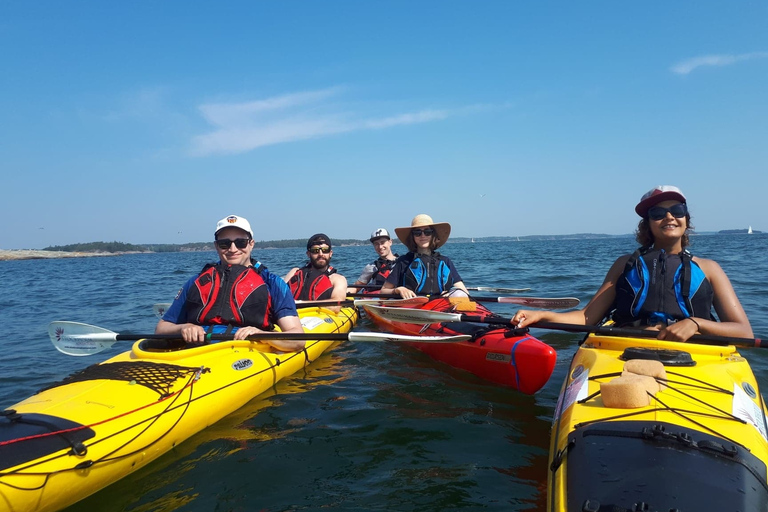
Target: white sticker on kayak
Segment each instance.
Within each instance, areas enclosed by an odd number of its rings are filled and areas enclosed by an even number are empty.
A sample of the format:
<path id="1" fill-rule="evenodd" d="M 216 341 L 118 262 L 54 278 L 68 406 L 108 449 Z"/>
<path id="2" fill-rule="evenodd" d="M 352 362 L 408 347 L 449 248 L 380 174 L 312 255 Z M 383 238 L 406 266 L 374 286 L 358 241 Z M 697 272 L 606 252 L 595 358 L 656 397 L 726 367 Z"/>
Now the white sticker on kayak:
<path id="1" fill-rule="evenodd" d="M 567 387 L 558 399 L 555 411 L 554 420 L 555 421 L 559 418 L 561 414 L 577 401 L 586 398 L 588 395 L 588 380 L 589 370 L 585 368 Z"/>
<path id="2" fill-rule="evenodd" d="M 302 327 L 306 330 L 312 330 L 323 324 L 324 322 L 323 318 L 317 317 L 302 317 L 301 320 Z"/>
<path id="3" fill-rule="evenodd" d="M 239 371 L 245 370 L 253 366 L 253 361 L 249 359 L 241 359 L 234 362 L 233 362 L 231 366 L 234 370 Z"/>
<path id="4" fill-rule="evenodd" d="M 732 414 L 737 417 L 753 425 L 759 431 L 763 438 L 768 439 L 768 433 L 766 432 L 764 415 L 758 404 L 756 404 L 738 384 L 734 383 L 733 408 Z"/>

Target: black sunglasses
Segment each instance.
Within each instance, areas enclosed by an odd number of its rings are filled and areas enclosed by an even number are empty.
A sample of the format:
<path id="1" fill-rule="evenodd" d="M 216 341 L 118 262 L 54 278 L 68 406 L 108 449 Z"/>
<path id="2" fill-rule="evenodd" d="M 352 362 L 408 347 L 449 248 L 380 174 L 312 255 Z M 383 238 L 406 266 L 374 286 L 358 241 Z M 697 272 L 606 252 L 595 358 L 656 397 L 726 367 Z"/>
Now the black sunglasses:
<path id="1" fill-rule="evenodd" d="M 426 228 L 428 229 L 412 229 L 411 232 L 412 233 L 414 237 L 419 236 L 425 235 L 428 236 L 432 236 L 434 233 L 434 229 L 430 228 Z"/>
<path id="2" fill-rule="evenodd" d="M 670 212 L 674 218 L 682 218 L 686 216 L 688 212 L 687 205 L 684 203 L 679 203 L 667 208 L 659 206 L 654 206 L 648 209 L 648 215 L 651 220 L 658 221 L 664 219 Z"/>
<path id="3" fill-rule="evenodd" d="M 245 238 L 238 238 L 233 240 L 229 239 L 219 239 L 214 241 L 217 247 L 222 250 L 229 249 L 232 243 L 234 243 L 237 249 L 243 249 L 247 247 L 251 239 Z"/>
<path id="4" fill-rule="evenodd" d="M 308 250 L 312 254 L 317 254 L 321 252 L 324 254 L 328 254 L 333 250 L 329 247 L 314 247 Z"/>

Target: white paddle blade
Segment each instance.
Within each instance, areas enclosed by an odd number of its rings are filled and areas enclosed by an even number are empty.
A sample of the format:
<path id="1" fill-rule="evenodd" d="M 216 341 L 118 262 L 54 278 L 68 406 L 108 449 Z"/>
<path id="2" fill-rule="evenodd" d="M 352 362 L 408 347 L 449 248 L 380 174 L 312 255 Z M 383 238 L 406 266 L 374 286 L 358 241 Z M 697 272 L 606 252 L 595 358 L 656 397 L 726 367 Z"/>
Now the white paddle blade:
<path id="1" fill-rule="evenodd" d="M 98 353 L 112 346 L 116 340 L 116 333 L 103 328 L 82 323 L 65 321 L 54 321 L 49 324 L 48 332 L 51 340 L 56 349 L 65 354 L 75 356 L 85 356 Z"/>
<path id="2" fill-rule="evenodd" d="M 155 303 L 153 306 L 153 310 L 156 316 L 161 320 L 166 311 L 170 308 L 171 304 L 172 303 Z"/>
<path id="3" fill-rule="evenodd" d="M 509 288 L 505 288 L 489 287 L 482 286 L 478 287 L 468 287 L 467 289 L 471 291 L 482 291 L 486 292 L 507 293 L 519 293 L 526 292 L 531 290 L 531 288 L 523 288 L 517 289 Z"/>
<path id="4" fill-rule="evenodd" d="M 496 300 L 500 303 L 508 303 L 543 309 L 564 309 L 573 308 L 579 305 L 580 301 L 578 298 L 571 297 L 557 298 L 544 298 L 522 297 L 500 297 Z"/>
<path id="5" fill-rule="evenodd" d="M 354 305 L 361 307 L 366 305 L 399 306 L 414 306 L 430 302 L 428 297 L 421 296 L 408 299 L 375 298 L 365 299 L 358 299 L 354 301 Z"/>
<path id="6" fill-rule="evenodd" d="M 428 310 L 405 308 L 394 308 L 382 306 L 370 305 L 366 305 L 365 309 L 376 316 L 379 316 L 390 321 L 419 324 L 426 324 L 442 322 L 461 321 L 462 315 L 458 313 L 443 312 Z"/>
<path id="7" fill-rule="evenodd" d="M 444 336 L 430 336 L 402 335 L 389 333 L 369 332 L 349 332 L 348 337 L 349 341 L 357 342 L 364 341 L 406 342 L 433 343 L 451 343 L 469 340 L 473 337 L 466 335 Z"/>

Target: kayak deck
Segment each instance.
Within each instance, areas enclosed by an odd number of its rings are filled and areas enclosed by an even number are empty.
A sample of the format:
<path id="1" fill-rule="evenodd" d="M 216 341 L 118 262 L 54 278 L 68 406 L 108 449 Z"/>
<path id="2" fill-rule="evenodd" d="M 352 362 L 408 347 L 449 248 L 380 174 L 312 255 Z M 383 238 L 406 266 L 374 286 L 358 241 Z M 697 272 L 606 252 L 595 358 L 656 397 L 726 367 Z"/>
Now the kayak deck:
<path id="1" fill-rule="evenodd" d="M 766 409 L 756 381 L 747 361 L 734 348 L 617 337 L 589 336 L 574 356 L 556 407 L 550 452 L 548 511 L 585 510 L 633 510 L 640 504 L 643 510 L 765 510 L 768 505 L 768 450 Z M 621 376 L 626 360 L 659 358 L 664 364 L 667 379 L 656 379 L 662 386 L 647 406 L 607 407 L 603 401 L 600 385 Z"/>
<path id="2" fill-rule="evenodd" d="M 336 342 L 321 340 L 324 333 L 349 332 L 358 318 L 355 308 L 344 308 L 339 315 L 320 308 L 301 308 L 300 316 L 306 332 L 318 334 L 318 340 L 306 342 L 306 348 L 298 352 L 280 352 L 267 344 L 243 340 L 222 342 L 185 349 L 158 340 L 139 340 L 130 350 L 75 374 L 8 409 L 0 419 L 0 509 L 14 511 L 54 511 L 70 505 L 149 463 L 192 435 L 234 411 L 284 378 L 307 366 Z"/>

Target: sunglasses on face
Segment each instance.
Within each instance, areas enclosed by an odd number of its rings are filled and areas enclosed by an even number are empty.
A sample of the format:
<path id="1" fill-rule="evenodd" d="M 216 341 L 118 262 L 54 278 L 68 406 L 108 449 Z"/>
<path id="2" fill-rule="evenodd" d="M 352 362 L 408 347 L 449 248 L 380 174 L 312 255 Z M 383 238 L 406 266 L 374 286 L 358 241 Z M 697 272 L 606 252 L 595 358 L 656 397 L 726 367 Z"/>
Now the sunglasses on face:
<path id="1" fill-rule="evenodd" d="M 329 247 L 314 247 L 308 250 L 312 254 L 318 254 L 322 252 L 324 254 L 328 254 L 333 250 Z"/>
<path id="2" fill-rule="evenodd" d="M 247 247 L 251 239 L 245 238 L 238 238 L 233 240 L 229 239 L 220 239 L 215 241 L 216 246 L 220 249 L 223 250 L 229 249 L 232 243 L 234 243 L 237 249 L 243 249 Z"/>
<path id="3" fill-rule="evenodd" d="M 425 235 L 423 236 L 431 236 L 434 234 L 434 230 L 432 228 L 428 228 L 426 229 L 412 229 L 411 232 L 414 237 Z"/>
<path id="4" fill-rule="evenodd" d="M 674 218 L 684 218 L 688 212 L 687 205 L 684 203 L 678 203 L 668 208 L 657 206 L 649 207 L 648 214 L 649 218 L 655 221 L 663 220 L 670 212 Z"/>

